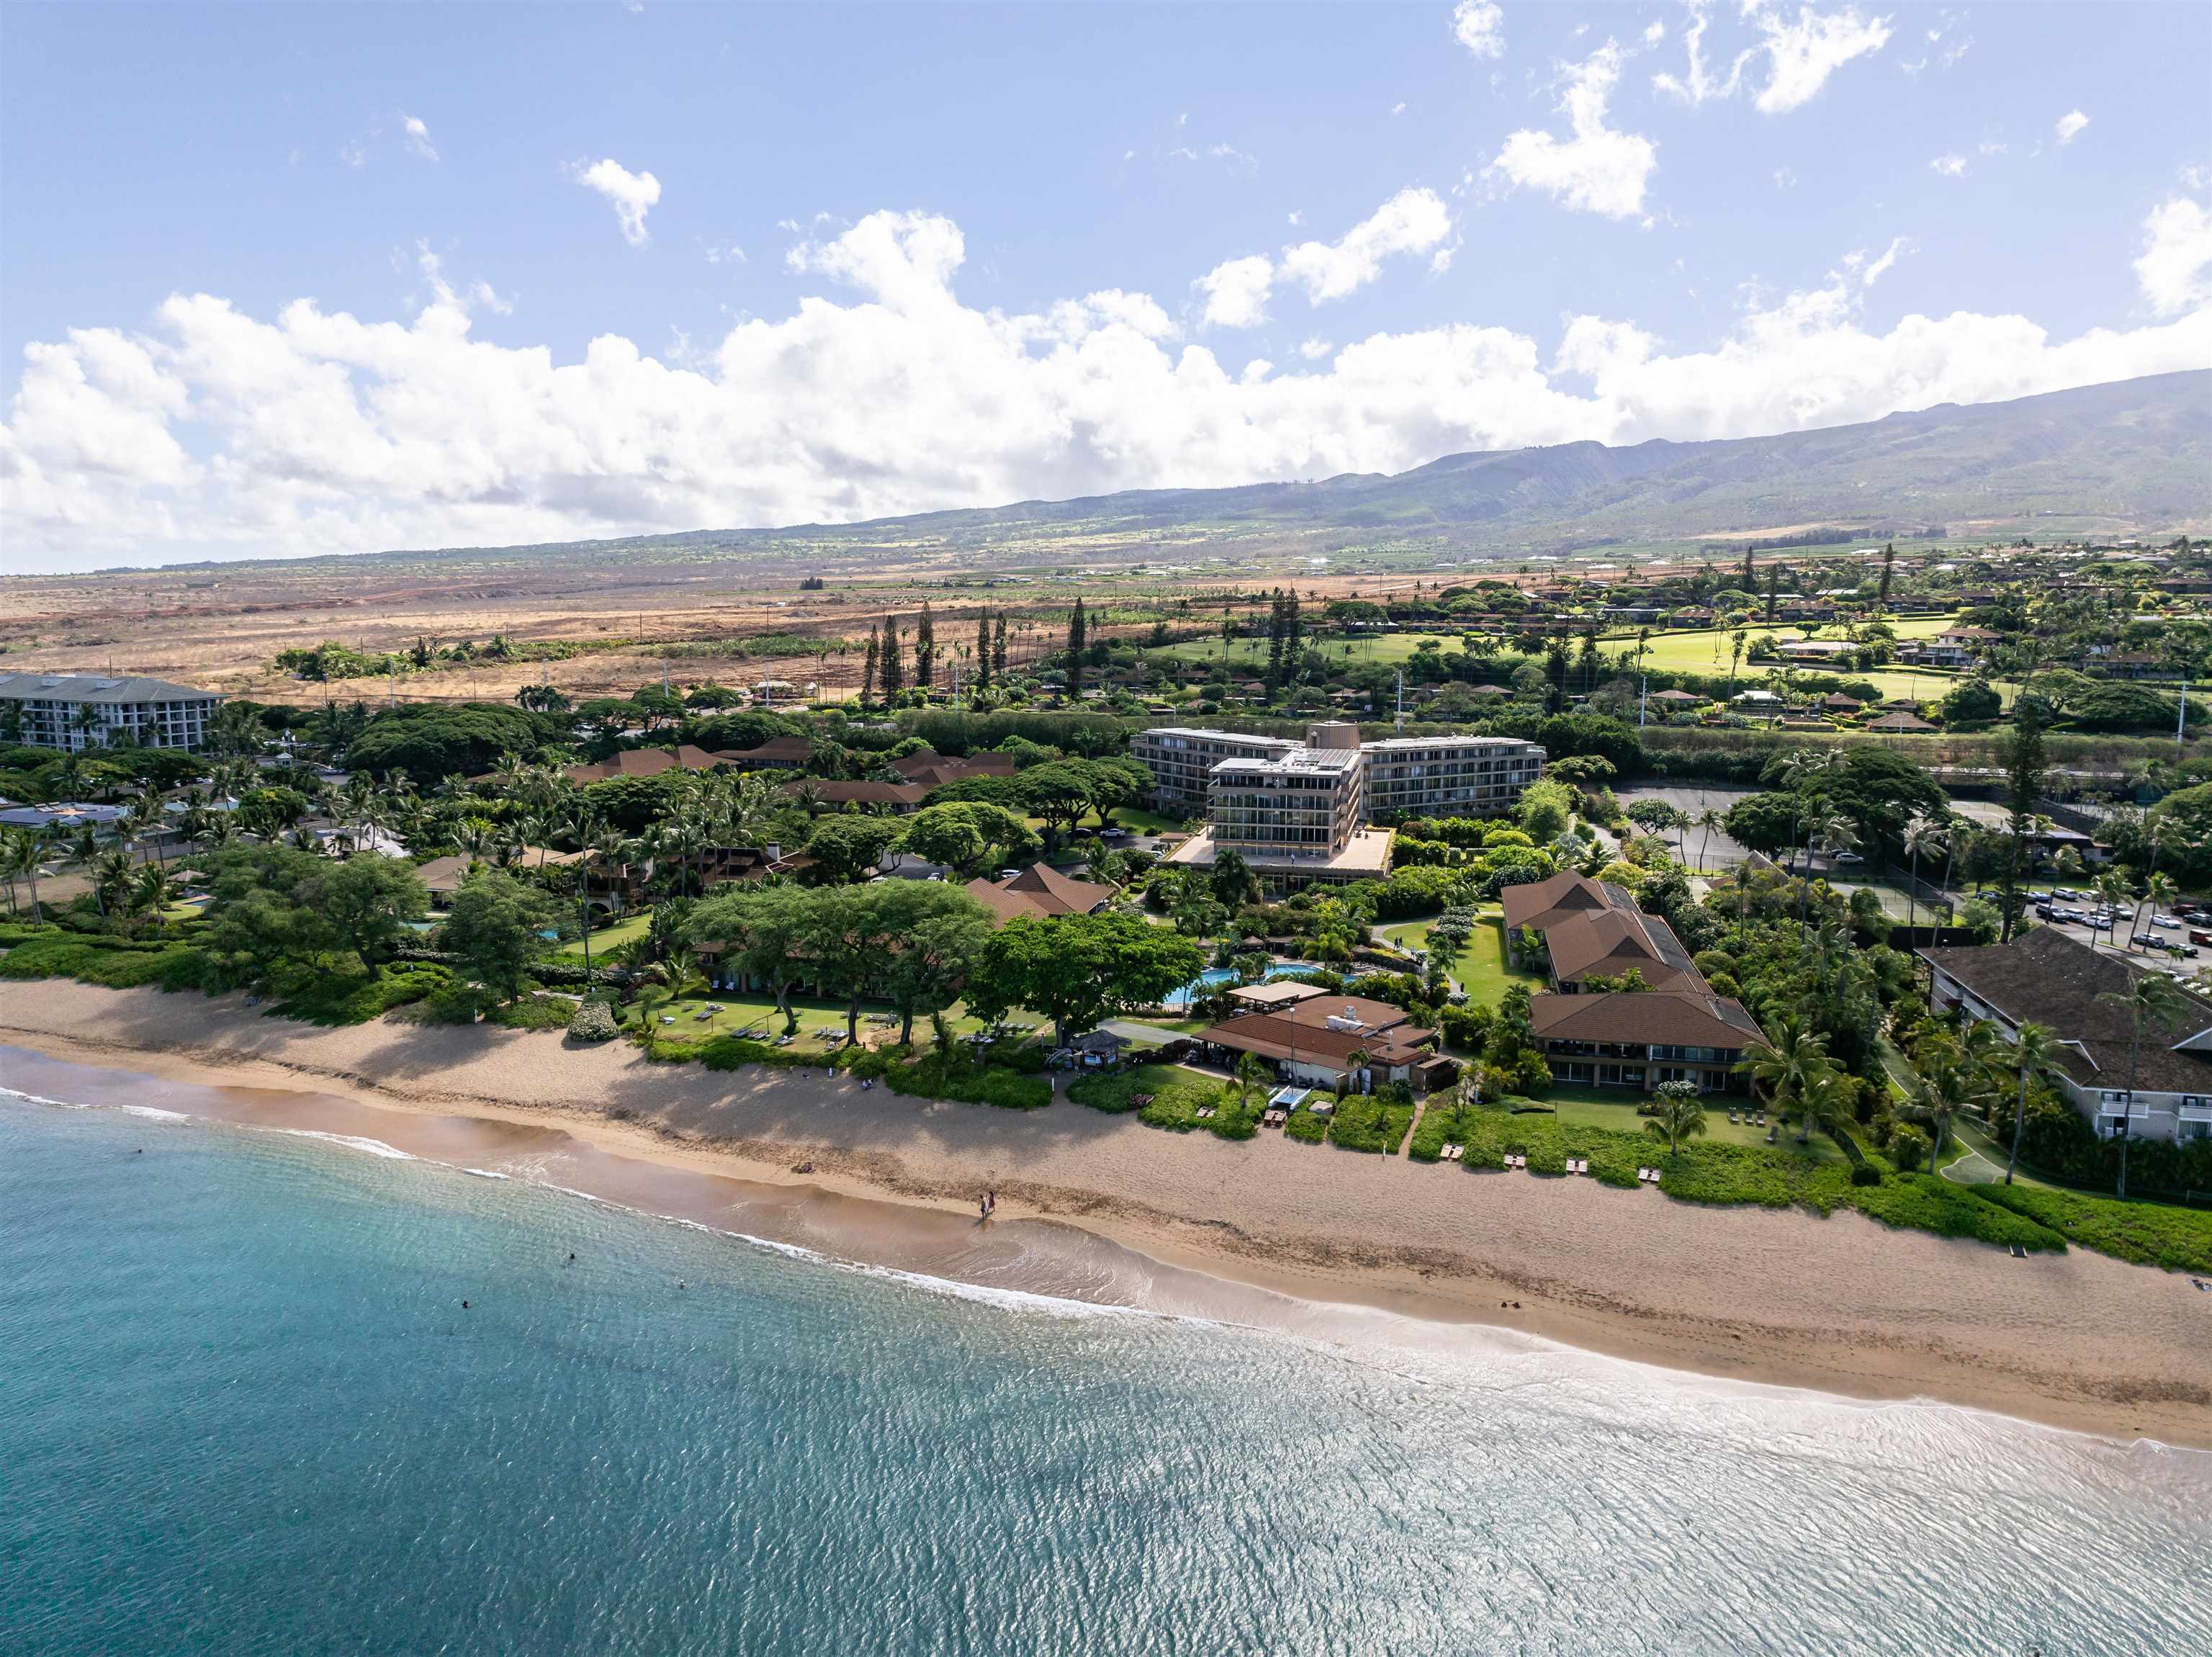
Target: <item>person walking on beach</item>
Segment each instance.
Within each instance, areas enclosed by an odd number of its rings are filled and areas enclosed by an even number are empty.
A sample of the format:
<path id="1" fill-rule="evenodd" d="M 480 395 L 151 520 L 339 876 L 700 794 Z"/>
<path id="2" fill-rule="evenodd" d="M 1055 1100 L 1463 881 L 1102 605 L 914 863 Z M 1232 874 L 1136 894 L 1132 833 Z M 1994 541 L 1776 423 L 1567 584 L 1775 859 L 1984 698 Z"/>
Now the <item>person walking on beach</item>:
<path id="1" fill-rule="evenodd" d="M 987 1207 L 986 1210 L 987 1214 L 994 1213 L 996 1200 L 994 1190 L 987 1191 L 986 1201 Z"/>

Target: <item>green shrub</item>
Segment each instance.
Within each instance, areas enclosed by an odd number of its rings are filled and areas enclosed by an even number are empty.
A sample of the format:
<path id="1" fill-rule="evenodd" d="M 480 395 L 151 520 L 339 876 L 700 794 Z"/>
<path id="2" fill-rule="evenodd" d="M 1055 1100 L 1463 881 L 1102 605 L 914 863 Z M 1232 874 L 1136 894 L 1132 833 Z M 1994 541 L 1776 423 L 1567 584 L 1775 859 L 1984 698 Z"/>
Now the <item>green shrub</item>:
<path id="1" fill-rule="evenodd" d="M 1286 1120 L 1284 1130 L 1286 1137 L 1303 1142 L 1318 1144 L 1325 1141 L 1328 1130 L 1327 1118 L 1302 1108 L 1292 1112 Z"/>
<path id="2" fill-rule="evenodd" d="M 884 1081 L 892 1091 L 905 1095 L 982 1104 L 1006 1109 L 1033 1110 L 1050 1105 L 1053 1094 L 1049 1080 L 1041 1075 L 1027 1075 L 992 1066 L 946 1063 L 935 1053 L 913 1063 L 892 1064 L 884 1074 Z"/>
<path id="3" fill-rule="evenodd" d="M 2125 1260 L 2179 1270 L 2212 1274 L 2212 1214 L 2154 1203 L 2130 1201 L 2017 1184 L 2011 1185 L 1978 1185 L 1966 1188 L 1978 1198 L 2035 1221 L 2068 1240 Z"/>
<path id="4" fill-rule="evenodd" d="M 1111 1112 L 1138 1112 L 1139 1120 L 1150 1126 L 1179 1133 L 1204 1130 L 1224 1139 L 1243 1140 L 1255 1136 L 1265 1096 L 1255 1091 L 1246 1104 L 1239 1105 L 1236 1090 L 1209 1076 L 1169 1064 L 1144 1064 L 1115 1075 L 1087 1076 L 1070 1085 L 1068 1097 L 1091 1108 Z M 1197 1112 L 1209 1106 L 1216 1114 L 1201 1118 Z"/>
<path id="5" fill-rule="evenodd" d="M 586 1002 L 575 1010 L 568 1021 L 568 1034 L 578 1042 L 598 1043 L 613 1039 L 620 1031 L 612 1010 L 604 1001 L 593 999 Z"/>
<path id="6" fill-rule="evenodd" d="M 325 1026 L 344 1026 L 372 1021 L 397 1008 L 421 1002 L 451 985 L 451 973 L 443 967 L 420 962 L 386 966 L 369 973 L 335 972 L 301 967 L 283 971 L 271 988 L 276 998 L 266 1010 L 268 1015 L 294 1019 Z"/>
<path id="7" fill-rule="evenodd" d="M 509 1003 L 488 1010 L 485 1021 L 508 1029 L 537 1032 L 568 1028 L 574 1014 L 569 1003 L 562 998 L 526 995 Z"/>
<path id="8" fill-rule="evenodd" d="M 1397 1103 L 1380 1095 L 1352 1094 L 1338 1102 L 1329 1121 L 1328 1139 L 1340 1148 L 1368 1154 L 1395 1154 L 1404 1140 L 1414 1112 L 1412 1105 Z"/>

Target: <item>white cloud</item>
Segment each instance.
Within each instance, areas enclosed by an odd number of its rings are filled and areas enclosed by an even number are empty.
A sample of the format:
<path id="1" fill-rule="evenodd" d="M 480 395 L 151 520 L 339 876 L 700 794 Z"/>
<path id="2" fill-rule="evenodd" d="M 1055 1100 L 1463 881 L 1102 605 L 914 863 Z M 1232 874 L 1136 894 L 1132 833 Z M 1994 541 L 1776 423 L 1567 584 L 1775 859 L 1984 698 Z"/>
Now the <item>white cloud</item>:
<path id="1" fill-rule="evenodd" d="M 708 246 L 704 252 L 705 261 L 711 265 L 743 265 L 749 262 L 745 249 L 740 245 L 732 243 L 724 247 Z"/>
<path id="2" fill-rule="evenodd" d="M 1330 356 L 1334 349 L 1331 342 L 1316 336 L 1311 337 L 1302 342 L 1298 348 L 1301 356 L 1309 362 L 1324 359 Z"/>
<path id="3" fill-rule="evenodd" d="M 1645 29 L 1643 39 L 1646 46 L 1655 46 L 1663 41 L 1667 33 L 1665 21 L 1655 19 Z"/>
<path id="4" fill-rule="evenodd" d="M 2212 216 L 2203 204 L 2185 197 L 2172 197 L 2155 209 L 2144 221 L 2144 247 L 2133 264 L 2142 295 L 2155 314 L 2167 316 L 2212 303 Z"/>
<path id="5" fill-rule="evenodd" d="M 1836 424 L 1946 401 L 1972 403 L 2191 367 L 2212 356 L 2212 304 L 2132 332 L 2100 330 L 2061 341 L 2021 316 L 1912 315 L 1875 333 L 1859 314 L 1865 271 L 1751 311 L 1710 349 L 1683 351 L 1627 318 L 1574 317 L 1549 347 L 1507 328 L 1462 324 L 1367 337 L 1280 370 L 1259 362 L 1233 370 L 1204 346 L 1178 343 L 1164 311 L 1149 295 L 1107 290 L 1017 316 L 968 306 L 953 289 L 964 246 L 958 227 L 927 215 L 880 213 L 798 253 L 800 270 L 854 291 L 809 294 L 786 317 L 742 321 L 683 363 L 654 359 L 623 337 L 604 334 L 567 361 L 541 344 L 509 348 L 473 337 L 469 302 L 434 277 L 430 301 L 410 320 L 366 320 L 300 300 L 264 320 L 207 294 L 171 296 L 143 333 L 89 326 L 29 346 L 0 443 L 0 532 L 16 570 L 244 554 L 511 543 L 653 531 L 830 521 L 1149 486 L 1206 485 L 1406 468 L 1452 452 L 1568 442 L 1726 437 Z M 2186 202 L 2153 216 L 2145 292 L 2170 309 L 2203 292 L 2205 214 Z"/>
<path id="6" fill-rule="evenodd" d="M 1502 57 L 1505 47 L 1502 8 L 1492 0 L 1458 0 L 1452 15 L 1452 32 L 1456 41 L 1478 58 L 1494 59 Z"/>
<path id="7" fill-rule="evenodd" d="M 1255 327 L 1267 320 L 1267 306 L 1274 275 L 1273 262 L 1264 254 L 1224 261 L 1194 283 L 1204 294 L 1203 320 L 1206 326 L 1237 328 Z"/>
<path id="8" fill-rule="evenodd" d="M 1954 178 L 1964 176 L 1968 169 L 1968 162 L 1964 155 L 1954 153 L 1937 156 L 1928 163 L 1933 170 L 1943 176 Z"/>
<path id="9" fill-rule="evenodd" d="M 1393 105 L 1389 113 L 1394 117 L 1401 115 L 1405 112 L 1407 107 L 1406 101 L 1401 101 Z"/>
<path id="10" fill-rule="evenodd" d="M 650 239 L 646 224 L 647 211 L 660 199 L 661 185 L 651 172 L 633 174 L 611 159 L 603 159 L 586 168 L 578 168 L 574 174 L 577 182 L 599 193 L 612 204 L 624 239 L 633 247 L 644 246 Z"/>
<path id="11" fill-rule="evenodd" d="M 1408 187 L 1401 191 L 1334 244 L 1310 241 L 1285 249 L 1279 264 L 1282 277 L 1303 283 L 1313 304 L 1347 295 L 1380 277 L 1382 259 L 1393 254 L 1442 251 L 1453 229 L 1450 212 L 1441 198 L 1426 187 Z"/>
<path id="12" fill-rule="evenodd" d="M 1913 250 L 1910 238 L 1900 236 L 1893 239 L 1881 255 L 1870 257 L 1865 251 L 1854 252 L 1843 259 L 1843 276 L 1834 280 L 1856 280 L 1861 288 L 1870 288 L 1895 265 L 1901 254 Z"/>
<path id="13" fill-rule="evenodd" d="M 2077 107 L 2059 118 L 2055 126 L 2056 140 L 2061 146 L 2069 144 L 2090 123 L 2089 118 Z"/>
<path id="14" fill-rule="evenodd" d="M 1878 51 L 1889 40 L 1891 31 L 1887 18 L 1862 19 L 1853 6 L 1823 15 L 1803 5 L 1795 23 L 1787 22 L 1774 10 L 1760 10 L 1757 20 L 1765 39 L 1771 67 L 1769 81 L 1755 99 L 1755 107 L 1765 113 L 1784 113 L 1812 101 L 1835 70 L 1856 58 Z"/>
<path id="15" fill-rule="evenodd" d="M 1606 125 L 1607 102 L 1620 76 L 1624 53 L 1610 40 L 1584 63 L 1568 70 L 1560 107 L 1569 115 L 1572 137 L 1564 141 L 1546 131 L 1524 129 L 1511 133 L 1492 166 L 1516 186 L 1540 189 L 1562 198 L 1570 208 L 1622 218 L 1642 215 L 1646 182 L 1656 164 L 1656 147 L 1644 137 L 1610 130 Z"/>
<path id="16" fill-rule="evenodd" d="M 1759 42 L 1737 52 L 1723 78 L 1708 68 L 1703 49 L 1711 22 L 1706 4 L 1692 0 L 1691 21 L 1685 32 L 1686 70 L 1683 77 L 1663 72 L 1652 76 L 1654 88 L 1695 105 L 1735 96 L 1743 88 L 1745 71 L 1753 58 L 1765 54 L 1768 76 L 1753 101 L 1759 112 L 1774 115 L 1795 110 L 1814 98 L 1836 70 L 1856 58 L 1881 50 L 1892 34 L 1888 18 L 1863 18 L 1852 5 L 1824 14 L 1803 4 L 1792 21 L 1784 11 L 1760 0 L 1747 0 L 1742 9 L 1747 20 L 1757 25 Z"/>
<path id="17" fill-rule="evenodd" d="M 418 117 L 403 113 L 401 118 L 404 143 L 410 151 L 420 158 L 434 163 L 439 161 L 439 155 L 431 142 L 426 123 Z"/>
<path id="18" fill-rule="evenodd" d="M 1292 228 L 1302 227 L 1304 222 L 1303 210 L 1291 210 L 1287 216 L 1287 222 Z"/>

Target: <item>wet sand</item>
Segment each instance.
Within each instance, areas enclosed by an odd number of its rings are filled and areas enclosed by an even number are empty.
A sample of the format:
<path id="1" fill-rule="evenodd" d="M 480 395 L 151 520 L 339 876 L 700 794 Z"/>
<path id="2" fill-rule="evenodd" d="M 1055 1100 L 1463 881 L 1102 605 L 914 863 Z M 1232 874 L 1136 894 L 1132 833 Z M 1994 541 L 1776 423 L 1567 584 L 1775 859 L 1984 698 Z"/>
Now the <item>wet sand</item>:
<path id="1" fill-rule="evenodd" d="M 1162 1132 L 1064 1101 L 1032 1114 L 902 1098 L 820 1072 L 714 1072 L 649 1063 L 626 1043 L 579 1049 L 557 1035 L 380 1023 L 330 1032 L 260 1016 L 238 999 L 46 983 L 0 985 L 0 1043 L 136 1075 L 65 1079 L 160 1105 L 138 1076 L 204 1089 L 191 1113 L 374 1138 L 429 1159 L 541 1179 L 647 1209 L 908 1270 L 1114 1303 L 1297 1324 L 1315 1301 L 1374 1307 L 1445 1324 L 1479 1323 L 1674 1368 L 1873 1398 L 1931 1398 L 2106 1435 L 2212 1447 L 2212 1298 L 2175 1275 L 2081 1251 L 2021 1260 L 1986 1246 L 1891 1230 L 1858 1215 L 1695 1207 L 1658 1193 L 1352 1154 L 1265 1135 L 1242 1144 Z M 0 1055 L 0 1080 L 21 1091 L 73 1097 L 27 1083 L 52 1069 L 24 1054 Z M 988 1187 L 1000 1196 L 994 1225 L 976 1227 L 975 1198 Z"/>

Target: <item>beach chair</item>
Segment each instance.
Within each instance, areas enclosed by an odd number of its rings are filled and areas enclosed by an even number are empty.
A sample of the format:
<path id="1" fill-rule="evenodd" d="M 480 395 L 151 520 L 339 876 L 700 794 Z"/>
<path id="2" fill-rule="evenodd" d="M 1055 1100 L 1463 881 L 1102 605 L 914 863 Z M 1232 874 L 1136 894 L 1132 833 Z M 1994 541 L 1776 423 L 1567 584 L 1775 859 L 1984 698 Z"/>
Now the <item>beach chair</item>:
<path id="1" fill-rule="evenodd" d="M 1731 1124 L 1739 1123 L 1739 1112 L 1732 1109 L 1729 1113 L 1729 1120 Z"/>

